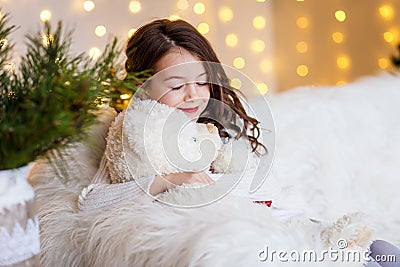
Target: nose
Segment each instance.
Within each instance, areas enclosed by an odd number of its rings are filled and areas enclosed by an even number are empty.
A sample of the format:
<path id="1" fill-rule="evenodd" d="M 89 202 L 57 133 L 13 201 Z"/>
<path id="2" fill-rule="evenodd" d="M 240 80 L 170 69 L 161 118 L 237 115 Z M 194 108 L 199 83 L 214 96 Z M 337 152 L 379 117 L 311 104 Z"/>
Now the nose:
<path id="1" fill-rule="evenodd" d="M 198 98 L 198 96 L 196 84 L 195 82 L 190 82 L 192 83 L 187 83 L 185 86 L 185 93 L 184 100 L 185 102 L 188 101 Z"/>

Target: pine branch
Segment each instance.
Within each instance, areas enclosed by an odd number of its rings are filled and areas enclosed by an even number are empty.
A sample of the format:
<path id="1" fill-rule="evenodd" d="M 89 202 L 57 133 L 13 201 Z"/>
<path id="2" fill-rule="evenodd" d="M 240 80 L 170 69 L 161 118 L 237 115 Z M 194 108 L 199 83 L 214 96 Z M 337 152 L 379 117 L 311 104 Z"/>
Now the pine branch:
<path id="1" fill-rule="evenodd" d="M 64 32 L 60 21 L 54 31 L 49 23 L 45 23 L 42 31 L 26 36 L 27 42 L 26 54 L 22 57 L 20 66 L 13 72 L 6 72 L 4 67 L 11 59 L 12 45 L 2 46 L 0 56 L 0 84 L 1 88 L 0 105 L 0 170 L 20 167 L 51 151 L 60 149 L 71 143 L 82 139 L 90 126 L 96 122 L 96 113 L 104 99 L 112 98 L 116 88 L 123 88 L 133 93 L 137 85 L 144 81 L 135 74 L 129 75 L 123 80 L 118 79 L 115 74 L 115 63 L 122 50 L 118 48 L 116 37 L 111 43 L 107 45 L 100 58 L 95 61 L 83 54 L 75 56 L 70 55 L 70 49 L 72 37 L 72 31 Z M 0 39 L 7 39 L 15 26 L 7 27 L 8 14 L 0 19 Z"/>

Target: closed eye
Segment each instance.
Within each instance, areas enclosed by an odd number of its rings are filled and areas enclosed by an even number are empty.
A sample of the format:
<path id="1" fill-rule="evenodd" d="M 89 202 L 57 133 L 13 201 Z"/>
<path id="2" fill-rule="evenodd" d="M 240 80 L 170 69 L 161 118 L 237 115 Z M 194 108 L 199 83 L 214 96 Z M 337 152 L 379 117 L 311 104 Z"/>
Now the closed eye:
<path id="1" fill-rule="evenodd" d="M 174 87 L 172 87 L 172 90 L 177 90 L 181 89 L 184 85 L 185 84 L 182 84 Z"/>
<path id="2" fill-rule="evenodd" d="M 205 82 L 197 82 L 196 84 L 200 86 L 205 86 L 209 83 Z"/>

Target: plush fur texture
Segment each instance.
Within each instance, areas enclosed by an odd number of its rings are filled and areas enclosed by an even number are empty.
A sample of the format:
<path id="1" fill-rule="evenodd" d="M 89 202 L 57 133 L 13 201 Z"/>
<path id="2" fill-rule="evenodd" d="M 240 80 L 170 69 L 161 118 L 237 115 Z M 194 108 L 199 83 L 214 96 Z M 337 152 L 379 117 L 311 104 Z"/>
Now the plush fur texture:
<path id="1" fill-rule="evenodd" d="M 94 130 L 99 146 L 94 150 L 89 146 L 77 145 L 77 149 L 68 160 L 73 178 L 66 184 L 62 184 L 46 164 L 38 164 L 32 173 L 30 180 L 34 184 L 38 202 L 42 244 L 42 266 L 255 266 L 269 263 L 274 266 L 287 265 L 276 259 L 273 263 L 260 261 L 258 257 L 266 246 L 271 250 L 300 251 L 314 249 L 317 253 L 329 246 L 335 247 L 338 238 L 343 238 L 354 249 L 362 252 L 371 240 L 368 229 L 364 232 L 365 225 L 373 230 L 375 237 L 383 238 L 398 245 L 400 241 L 392 234 L 400 231 L 398 187 L 400 143 L 394 138 L 400 135 L 400 126 L 396 123 L 400 108 L 397 101 L 400 97 L 400 77 L 387 74 L 382 74 L 376 77 L 365 78 L 346 86 L 314 89 L 308 88 L 298 88 L 283 94 L 271 96 L 270 101 L 275 118 L 277 142 L 276 158 L 271 174 L 263 185 L 270 193 L 267 197 L 273 200 L 273 207 L 304 211 L 306 217 L 296 218 L 283 222 L 274 215 L 274 208 L 269 208 L 229 195 L 210 205 L 193 209 L 176 208 L 159 203 L 147 198 L 124 201 L 104 211 L 89 213 L 78 212 L 76 200 L 83 187 L 89 184 L 101 156 L 100 147 L 104 147 L 105 131 Z M 209 187 L 193 191 L 174 189 L 161 196 L 166 199 L 180 203 L 195 202 L 217 193 L 218 187 Z M 348 266 L 344 262 L 327 260 L 317 266 Z M 295 262 L 294 266 L 310 266 L 309 262 Z M 106 129 L 110 123 L 107 116 L 101 128 Z M 362 266 L 361 262 L 349 262 L 349 266 Z M 310 222 L 307 217 L 319 220 L 324 223 Z M 254 106 L 262 103 L 261 99 L 254 99 Z M 271 122 L 261 122 L 266 125 Z"/>

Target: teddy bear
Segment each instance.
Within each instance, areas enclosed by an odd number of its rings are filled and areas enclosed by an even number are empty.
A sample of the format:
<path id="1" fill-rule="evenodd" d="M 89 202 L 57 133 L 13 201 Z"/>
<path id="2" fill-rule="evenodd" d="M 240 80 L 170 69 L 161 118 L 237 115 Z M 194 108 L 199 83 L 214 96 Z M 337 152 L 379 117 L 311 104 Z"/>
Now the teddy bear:
<path id="1" fill-rule="evenodd" d="M 111 125 L 106 139 L 107 143 L 105 153 L 108 168 L 110 172 L 111 183 L 118 183 L 132 181 L 136 177 L 147 177 L 172 173 L 183 172 L 209 171 L 211 168 L 213 173 L 221 173 L 238 172 L 245 168 L 243 161 L 239 159 L 240 155 L 251 154 L 248 141 L 244 139 L 236 140 L 232 137 L 229 141 L 223 142 L 219 135 L 218 128 L 210 123 L 206 124 L 194 122 L 182 111 L 150 99 L 142 100 L 138 98 L 134 98 L 128 108 L 119 113 Z"/>

